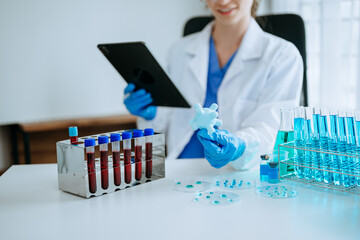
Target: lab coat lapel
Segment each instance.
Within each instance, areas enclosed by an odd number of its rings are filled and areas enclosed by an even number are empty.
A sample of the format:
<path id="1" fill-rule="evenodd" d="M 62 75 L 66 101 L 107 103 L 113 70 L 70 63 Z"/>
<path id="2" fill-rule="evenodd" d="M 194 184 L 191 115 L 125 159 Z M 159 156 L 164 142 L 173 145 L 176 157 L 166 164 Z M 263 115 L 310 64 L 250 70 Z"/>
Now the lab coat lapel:
<path id="1" fill-rule="evenodd" d="M 186 50 L 186 52 L 190 55 L 191 59 L 188 65 L 190 70 L 200 85 L 204 93 L 205 93 L 207 85 L 207 79 L 209 59 L 209 44 L 211 32 L 212 30 L 213 22 L 211 22 L 201 31 L 194 41 L 190 44 Z"/>
<path id="2" fill-rule="evenodd" d="M 222 85 L 224 85 L 233 79 L 240 74 L 243 70 L 247 61 L 254 59 L 260 58 L 262 56 L 263 48 L 263 36 L 264 32 L 253 18 L 252 18 L 250 22 L 248 30 L 245 34 L 241 44 L 232 62 L 227 71 L 223 80 Z"/>

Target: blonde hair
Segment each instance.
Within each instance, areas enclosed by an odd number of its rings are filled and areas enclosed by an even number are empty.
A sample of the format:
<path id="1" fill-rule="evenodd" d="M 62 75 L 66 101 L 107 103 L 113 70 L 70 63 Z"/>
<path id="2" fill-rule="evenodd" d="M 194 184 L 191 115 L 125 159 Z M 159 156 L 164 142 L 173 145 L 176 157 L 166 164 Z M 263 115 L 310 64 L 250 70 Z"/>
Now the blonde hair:
<path id="1" fill-rule="evenodd" d="M 257 9 L 258 9 L 259 4 L 259 0 L 253 0 L 253 3 L 251 9 L 251 16 L 255 18 Z"/>

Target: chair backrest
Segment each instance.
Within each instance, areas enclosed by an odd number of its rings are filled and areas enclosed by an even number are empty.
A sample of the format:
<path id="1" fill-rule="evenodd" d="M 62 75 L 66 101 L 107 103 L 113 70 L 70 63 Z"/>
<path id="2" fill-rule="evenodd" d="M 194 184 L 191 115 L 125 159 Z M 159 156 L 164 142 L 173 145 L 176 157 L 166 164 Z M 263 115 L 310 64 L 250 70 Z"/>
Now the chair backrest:
<path id="1" fill-rule="evenodd" d="M 303 83 L 300 103 L 304 106 L 308 106 L 307 76 L 306 71 L 307 71 L 306 58 L 306 53 L 305 28 L 304 23 L 301 17 L 297 15 L 293 14 L 278 14 L 276 15 L 272 15 L 260 16 L 256 17 L 256 20 L 265 32 L 267 32 L 292 42 L 298 49 L 302 57 L 304 66 Z M 208 23 L 214 19 L 212 16 L 201 16 L 192 18 L 186 22 L 184 29 L 183 35 L 185 36 L 193 33 L 201 31 Z"/>

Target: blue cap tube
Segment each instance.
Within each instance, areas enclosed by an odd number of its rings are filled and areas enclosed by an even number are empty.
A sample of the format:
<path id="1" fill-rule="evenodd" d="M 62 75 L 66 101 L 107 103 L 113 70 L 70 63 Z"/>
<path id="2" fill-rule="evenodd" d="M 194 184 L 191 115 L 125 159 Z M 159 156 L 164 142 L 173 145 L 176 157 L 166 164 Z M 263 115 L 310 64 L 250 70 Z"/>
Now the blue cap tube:
<path id="1" fill-rule="evenodd" d="M 143 131 L 138 129 L 135 129 L 133 132 L 133 134 L 134 138 L 141 137 L 143 137 Z"/>
<path id="2" fill-rule="evenodd" d="M 121 135 L 118 133 L 112 133 L 110 136 L 110 141 L 113 142 L 120 141 L 121 139 Z"/>
<path id="3" fill-rule="evenodd" d="M 84 141 L 85 144 L 85 147 L 88 147 L 95 146 L 95 139 L 91 138 L 87 139 L 85 139 L 85 143 Z"/>
<path id="4" fill-rule="evenodd" d="M 150 128 L 146 128 L 145 130 L 144 128 L 144 136 L 147 136 L 154 135 L 154 129 Z"/>
<path id="5" fill-rule="evenodd" d="M 98 139 L 98 143 L 101 144 L 105 144 L 109 142 L 109 140 L 108 136 L 107 136 L 101 135 L 103 136 L 99 136 Z"/>
<path id="6" fill-rule="evenodd" d="M 132 133 L 130 132 L 122 132 L 122 138 L 123 140 L 127 139 L 131 139 L 132 137 Z"/>
<path id="7" fill-rule="evenodd" d="M 76 126 L 72 126 L 70 127 L 69 128 L 69 136 L 71 137 L 78 136 L 78 130 Z"/>

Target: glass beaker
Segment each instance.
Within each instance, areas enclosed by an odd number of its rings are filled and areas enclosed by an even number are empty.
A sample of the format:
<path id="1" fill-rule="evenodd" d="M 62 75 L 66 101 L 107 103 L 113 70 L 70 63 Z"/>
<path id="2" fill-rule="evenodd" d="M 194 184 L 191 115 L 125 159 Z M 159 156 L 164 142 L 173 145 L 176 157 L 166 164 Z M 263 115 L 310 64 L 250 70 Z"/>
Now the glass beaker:
<path id="1" fill-rule="evenodd" d="M 273 150 L 276 151 L 278 150 L 278 145 L 281 144 L 289 142 L 294 141 L 294 128 L 293 124 L 294 118 L 294 110 L 289 108 L 282 108 L 280 109 L 281 113 L 280 126 L 277 135 L 275 143 Z M 281 163 L 280 164 L 280 176 L 286 175 L 290 174 L 294 172 L 294 166 Z M 288 153 L 288 158 L 287 162 L 292 163 L 294 162 L 294 153 L 293 149 L 285 149 Z"/>

